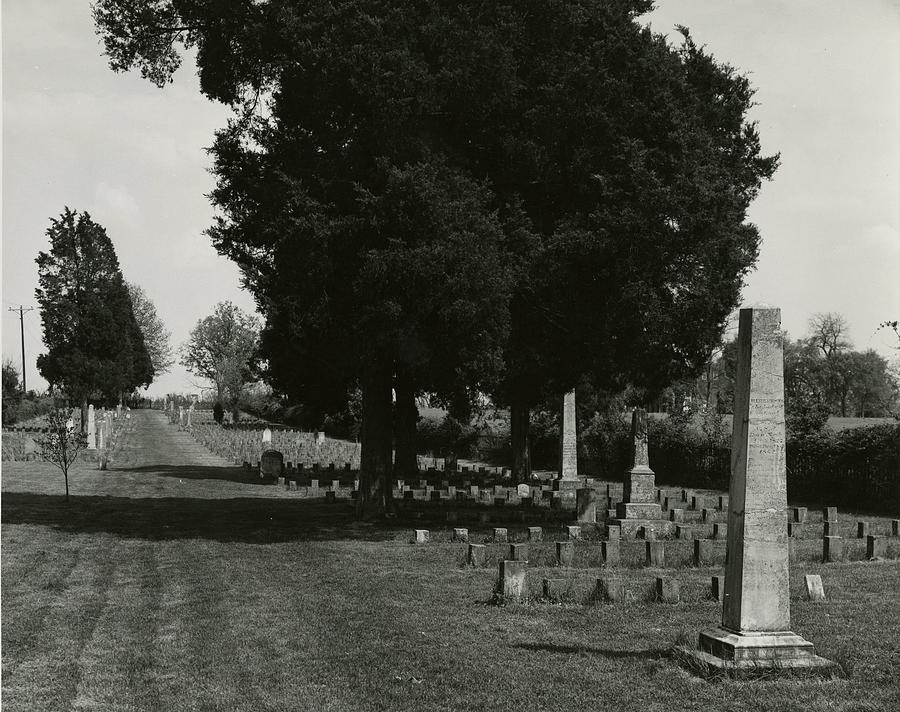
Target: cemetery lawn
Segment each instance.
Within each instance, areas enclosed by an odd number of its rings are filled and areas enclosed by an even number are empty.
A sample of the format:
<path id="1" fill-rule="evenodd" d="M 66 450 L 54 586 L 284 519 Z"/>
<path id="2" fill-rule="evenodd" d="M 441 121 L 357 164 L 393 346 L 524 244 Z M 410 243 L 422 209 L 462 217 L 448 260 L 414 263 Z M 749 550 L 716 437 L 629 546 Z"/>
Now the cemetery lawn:
<path id="1" fill-rule="evenodd" d="M 541 710 L 615 709 L 628 710 L 895 710 L 900 704 L 899 563 L 854 561 L 822 566 L 811 553 L 791 566 L 793 630 L 815 643 L 818 653 L 843 664 L 847 678 L 704 682 L 678 667 L 669 657 L 671 647 L 718 623 L 719 606 L 704 596 L 713 568 L 681 568 L 665 572 L 682 582 L 683 603 L 663 604 L 638 599 L 615 605 L 582 603 L 600 569 L 575 570 L 572 603 L 499 606 L 489 604 L 502 545 L 493 545 L 489 565 L 479 570 L 463 566 L 466 548 L 432 526 L 436 541 L 422 546 L 411 545 L 411 526 L 375 527 L 353 524 L 350 505 L 297 500 L 275 487 L 257 484 L 240 472 L 201 458 L 186 443 L 149 421 L 133 435 L 115 469 L 104 473 L 79 464 L 71 478 L 72 500 L 64 502 L 61 475 L 42 463 L 4 463 L 2 505 L 2 606 L 3 704 L 5 710 Z M 537 594 L 541 577 L 567 575 L 546 565 L 553 543 L 533 546 L 530 586 Z M 821 573 L 829 601 L 813 605 L 800 597 L 803 573 Z M 631 589 L 640 592 L 658 571 L 622 569 Z M 488 532 L 469 529 L 479 542 Z M 812 553 L 818 540 L 803 544 Z"/>

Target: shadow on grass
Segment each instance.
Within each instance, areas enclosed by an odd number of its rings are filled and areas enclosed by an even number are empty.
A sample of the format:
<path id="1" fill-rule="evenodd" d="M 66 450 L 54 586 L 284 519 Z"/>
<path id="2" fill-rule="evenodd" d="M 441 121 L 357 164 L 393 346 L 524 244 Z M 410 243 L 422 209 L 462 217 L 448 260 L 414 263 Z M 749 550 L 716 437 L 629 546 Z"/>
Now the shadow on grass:
<path id="1" fill-rule="evenodd" d="M 346 502 L 331 503 L 321 500 L 297 501 L 257 498 L 204 499 L 200 498 L 136 498 L 89 496 L 72 496 L 67 504 L 64 496 L 4 491 L 2 498 L 3 525 L 26 524 L 49 526 L 61 531 L 75 533 L 107 533 L 128 538 L 155 540 L 168 540 L 198 538 L 222 542 L 271 543 L 304 540 L 353 540 L 382 541 L 396 538 L 397 529 L 387 524 L 368 525 L 355 522 L 353 505 Z"/>
<path id="2" fill-rule="evenodd" d="M 611 650 L 585 646 L 562 645 L 550 643 L 517 643 L 514 647 L 536 652 L 544 652 L 566 654 L 589 654 L 611 659 L 659 659 L 667 655 L 667 651 L 660 648 L 651 648 L 643 650 Z"/>
<path id="3" fill-rule="evenodd" d="M 245 484 L 272 485 L 273 479 L 261 480 L 258 471 L 247 471 L 240 467 L 202 466 L 192 465 L 157 465 L 134 467 L 128 467 L 127 464 L 113 466 L 110 470 L 125 473 L 146 473 L 170 478 L 197 480 L 220 480 Z"/>

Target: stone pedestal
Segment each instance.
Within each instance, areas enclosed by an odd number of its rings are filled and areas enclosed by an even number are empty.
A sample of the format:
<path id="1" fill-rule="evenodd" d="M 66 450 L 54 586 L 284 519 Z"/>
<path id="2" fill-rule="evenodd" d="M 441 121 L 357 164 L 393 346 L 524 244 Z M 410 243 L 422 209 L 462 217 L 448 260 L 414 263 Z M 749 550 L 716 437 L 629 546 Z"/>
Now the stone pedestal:
<path id="1" fill-rule="evenodd" d="M 789 553 L 785 520 L 787 508 L 786 491 L 783 362 L 780 309 L 743 309 L 740 313 L 732 447 L 732 463 L 727 534 L 727 558 L 721 627 L 700 634 L 697 649 L 679 648 L 679 655 L 704 674 L 728 672 L 770 675 L 781 670 L 829 673 L 837 669 L 835 664 L 816 655 L 812 644 L 790 630 Z"/>
<path id="2" fill-rule="evenodd" d="M 674 530 L 673 522 L 663 520 L 662 507 L 658 501 L 654 472 L 649 468 L 646 412 L 637 408 L 632 415 L 632 437 L 634 445 L 634 454 L 633 465 L 625 474 L 623 489 L 623 501 L 616 504 L 615 518 L 610 523 L 621 525 L 622 538 L 635 538 L 639 532 L 653 529 L 658 535 L 669 536 Z"/>

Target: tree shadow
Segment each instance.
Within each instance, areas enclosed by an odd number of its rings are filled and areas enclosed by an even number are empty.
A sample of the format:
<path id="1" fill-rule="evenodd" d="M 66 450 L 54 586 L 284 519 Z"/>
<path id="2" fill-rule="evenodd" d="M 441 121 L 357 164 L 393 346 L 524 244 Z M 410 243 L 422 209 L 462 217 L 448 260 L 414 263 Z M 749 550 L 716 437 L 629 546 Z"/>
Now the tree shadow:
<path id="1" fill-rule="evenodd" d="M 106 533 L 127 538 L 154 540 L 168 540 L 198 538 L 224 542 L 237 542 L 262 544 L 295 541 L 355 540 L 376 541 L 397 539 L 398 530 L 387 523 L 367 524 L 354 521 L 354 506 L 350 502 L 304 501 L 247 497 L 223 499 L 161 497 L 157 498 L 137 498 L 98 496 L 71 496 L 68 503 L 63 495 L 46 495 L 23 492 L 4 492 L 2 496 L 3 525 L 28 524 L 47 526 L 69 533 Z"/>
<path id="2" fill-rule="evenodd" d="M 512 646 L 518 648 L 536 652 L 545 652 L 565 654 L 589 654 L 611 659 L 660 659 L 667 656 L 667 651 L 660 648 L 650 648 L 642 650 L 609 650 L 589 646 L 565 645 L 550 643 L 519 643 Z"/>
<path id="3" fill-rule="evenodd" d="M 261 480 L 258 471 L 249 470 L 236 466 L 232 467 L 185 465 L 155 465 L 132 467 L 122 465 L 110 467 L 110 471 L 114 471 L 126 473 L 147 473 L 170 478 L 197 480 L 219 480 L 244 484 L 269 485 L 273 483 L 272 479 Z"/>

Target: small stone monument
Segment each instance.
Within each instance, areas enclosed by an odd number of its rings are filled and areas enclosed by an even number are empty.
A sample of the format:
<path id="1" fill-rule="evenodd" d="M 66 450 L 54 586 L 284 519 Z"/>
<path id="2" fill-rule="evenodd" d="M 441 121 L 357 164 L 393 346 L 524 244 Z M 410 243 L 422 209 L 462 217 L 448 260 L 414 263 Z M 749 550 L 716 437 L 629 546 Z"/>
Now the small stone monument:
<path id="1" fill-rule="evenodd" d="M 647 413 L 642 409 L 635 409 L 632 414 L 633 463 L 631 468 L 625 472 L 623 491 L 623 501 L 616 504 L 616 516 L 610 523 L 620 525 L 622 538 L 633 539 L 641 531 L 653 530 L 663 536 L 671 534 L 674 529 L 674 523 L 663 519 L 661 506 L 657 499 L 655 483 L 655 474 L 649 466 L 647 424 Z"/>
<path id="2" fill-rule="evenodd" d="M 553 490 L 559 493 L 560 506 L 564 509 L 573 509 L 576 504 L 576 490 L 578 482 L 577 461 L 577 445 L 575 395 L 575 389 L 564 395 L 562 405 L 560 428 L 559 474 L 553 483 Z"/>
<path id="3" fill-rule="evenodd" d="M 96 424 L 95 413 L 93 404 L 88 405 L 87 420 L 87 426 L 86 430 L 87 440 L 87 449 L 96 449 L 97 445 L 96 438 Z"/>
<path id="4" fill-rule="evenodd" d="M 790 630 L 789 551 L 785 521 L 787 509 L 786 486 L 783 355 L 780 309 L 754 308 L 740 310 L 732 447 L 732 461 L 727 536 L 727 558 L 721 627 L 700 634 L 698 649 L 679 648 L 679 653 L 707 675 L 725 672 L 771 675 L 780 671 L 833 672 L 835 664 L 816 655 L 812 644 Z"/>
<path id="5" fill-rule="evenodd" d="M 283 465 L 284 461 L 283 454 L 277 450 L 267 449 L 262 454 L 260 462 L 260 476 L 276 478 L 281 476 L 283 472 Z"/>
<path id="6" fill-rule="evenodd" d="M 272 443 L 272 432 L 270 428 L 266 427 L 262 433 L 262 443 Z"/>
<path id="7" fill-rule="evenodd" d="M 316 434 L 315 439 L 315 444 L 320 445 L 325 443 L 325 433 L 322 431 L 318 431 Z"/>

